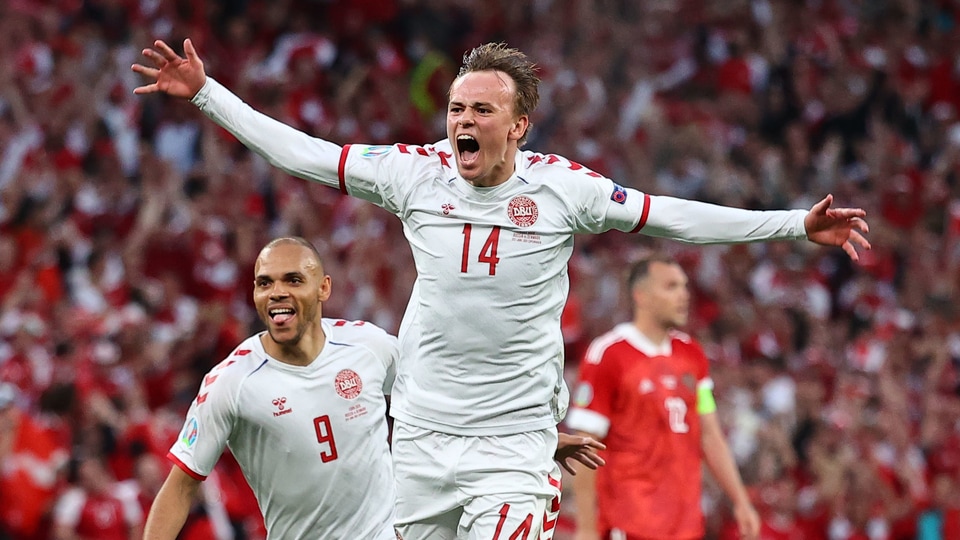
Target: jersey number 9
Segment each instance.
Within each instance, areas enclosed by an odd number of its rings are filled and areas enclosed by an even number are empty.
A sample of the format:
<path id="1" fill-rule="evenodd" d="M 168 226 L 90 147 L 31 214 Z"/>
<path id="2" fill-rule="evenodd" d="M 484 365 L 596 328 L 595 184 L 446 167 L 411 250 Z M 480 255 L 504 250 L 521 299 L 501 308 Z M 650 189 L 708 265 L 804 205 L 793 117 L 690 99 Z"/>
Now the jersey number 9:
<path id="1" fill-rule="evenodd" d="M 317 437 L 318 443 L 322 445 L 328 445 L 328 448 L 321 451 L 320 455 L 322 462 L 326 463 L 337 459 L 338 456 L 331 424 L 328 416 L 324 415 L 314 419 L 314 425 Z"/>

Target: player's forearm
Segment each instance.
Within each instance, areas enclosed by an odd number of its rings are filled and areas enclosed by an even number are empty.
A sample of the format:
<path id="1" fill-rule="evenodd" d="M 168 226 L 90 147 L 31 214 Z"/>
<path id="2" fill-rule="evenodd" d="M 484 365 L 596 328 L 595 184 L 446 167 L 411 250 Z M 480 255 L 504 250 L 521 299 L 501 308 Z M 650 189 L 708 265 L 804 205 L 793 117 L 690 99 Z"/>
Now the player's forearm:
<path id="1" fill-rule="evenodd" d="M 705 459 L 708 467 L 722 489 L 734 505 L 749 503 L 749 497 L 738 470 L 734 461 L 728 452 L 724 454 L 715 449 L 705 454 Z"/>
<path id="2" fill-rule="evenodd" d="M 595 531 L 597 527 L 597 514 L 596 472 L 579 463 L 575 463 L 574 467 L 577 473 L 573 478 L 573 482 L 575 498 L 576 524 L 578 531 Z"/>
<path id="3" fill-rule="evenodd" d="M 807 210 L 754 211 L 728 207 L 664 196 L 651 196 L 648 221 L 640 231 L 644 234 L 698 244 L 751 242 L 769 240 L 796 240 L 807 238 L 804 222 Z"/>
<path id="4" fill-rule="evenodd" d="M 144 540 L 175 540 L 180 532 L 189 514 L 190 509 L 198 491 L 200 482 L 190 479 L 181 478 L 186 475 L 174 467 L 154 500 L 147 518 L 143 536 Z"/>
<path id="5" fill-rule="evenodd" d="M 191 101 L 212 120 L 232 134 L 246 146 L 280 169 L 294 176 L 319 182 L 328 186 L 337 187 L 339 183 L 338 172 L 342 148 L 334 143 L 310 136 L 268 116 L 254 109 L 208 75 L 204 85 Z"/>
<path id="6" fill-rule="evenodd" d="M 702 417 L 703 434 L 702 439 L 702 446 L 705 463 L 721 488 L 734 505 L 749 504 L 749 497 L 734 459 L 724 438 L 715 415 L 711 413 Z M 711 421 L 717 425 L 712 425 L 708 417 L 714 416 Z"/>

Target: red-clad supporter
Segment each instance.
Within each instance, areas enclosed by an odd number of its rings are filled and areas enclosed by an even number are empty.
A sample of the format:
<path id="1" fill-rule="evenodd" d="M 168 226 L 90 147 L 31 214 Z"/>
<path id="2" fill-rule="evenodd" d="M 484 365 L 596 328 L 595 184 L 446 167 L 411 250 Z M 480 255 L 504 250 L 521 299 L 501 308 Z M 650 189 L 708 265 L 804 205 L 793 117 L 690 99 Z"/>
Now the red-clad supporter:
<path id="1" fill-rule="evenodd" d="M 67 460 L 67 450 L 17 403 L 23 398 L 12 384 L 0 382 L 0 471 L 0 537 L 6 536 L 26 540 L 47 538 L 49 524 L 48 517 L 60 485 L 62 469 Z"/>
<path id="2" fill-rule="evenodd" d="M 171 411 L 161 408 L 149 414 L 141 413 L 142 418 L 130 418 L 129 423 L 122 431 L 116 434 L 116 451 L 109 461 L 110 468 L 116 477 L 123 480 L 134 478 L 141 473 L 138 468 L 145 467 L 144 475 L 151 472 L 150 456 L 161 458 L 165 456 L 171 440 L 175 439 L 181 428 L 179 416 Z"/>
<path id="3" fill-rule="evenodd" d="M 202 491 L 203 495 L 195 504 L 189 515 L 179 538 L 183 540 L 200 540 L 205 539 L 230 540 L 234 539 L 234 529 L 223 506 L 223 494 L 216 474 L 205 483 Z M 150 453 L 143 453 L 135 460 L 133 477 L 118 483 L 117 494 L 123 500 L 135 500 L 141 509 L 143 517 L 147 515 L 172 465 L 159 455 Z"/>
<path id="4" fill-rule="evenodd" d="M 916 523 L 918 540 L 927 540 L 960 538 L 960 482 L 955 474 L 939 473 L 933 479 L 933 497 L 932 504 L 919 515 Z"/>
<path id="5" fill-rule="evenodd" d="M 744 51 L 744 37 L 737 35 L 728 46 L 728 57 L 717 67 L 717 79 L 716 84 L 718 92 L 744 96 L 749 96 L 753 90 L 752 72 Z"/>
<path id="6" fill-rule="evenodd" d="M 132 476 L 125 480 L 120 481 L 118 487 L 122 497 L 136 500 L 141 510 L 142 515 L 146 516 L 163 482 L 169 467 L 160 456 L 149 453 L 142 453 L 134 462 Z"/>
<path id="7" fill-rule="evenodd" d="M 20 275 L 21 267 L 17 265 L 18 255 L 18 245 L 15 239 L 9 234 L 0 233 L 0 298 L 8 298 L 8 295 L 16 285 Z"/>
<path id="8" fill-rule="evenodd" d="M 115 481 L 99 456 L 75 456 L 71 461 L 70 481 L 71 486 L 58 497 L 53 513 L 52 538 L 56 540 L 126 540 L 139 537 L 142 532 L 144 515 L 136 497 Z"/>

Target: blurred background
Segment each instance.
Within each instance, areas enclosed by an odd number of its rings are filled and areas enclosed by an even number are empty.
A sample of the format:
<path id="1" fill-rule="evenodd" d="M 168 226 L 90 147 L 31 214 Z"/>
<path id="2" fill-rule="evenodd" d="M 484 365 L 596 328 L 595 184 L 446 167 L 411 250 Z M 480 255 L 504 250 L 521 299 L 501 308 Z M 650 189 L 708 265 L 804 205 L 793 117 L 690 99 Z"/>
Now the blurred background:
<path id="1" fill-rule="evenodd" d="M 695 299 L 689 331 L 702 341 L 711 359 L 721 422 L 766 527 L 765 538 L 916 539 L 918 522 L 932 512 L 960 505 L 960 2 L 952 0 L 234 0 L 3 0 L 0 11 L 0 539 L 75 538 L 78 516 L 105 515 L 88 537 L 110 538 L 141 520 L 170 465 L 165 458 L 204 373 L 259 327 L 251 301 L 252 264 L 260 247 L 275 235 L 300 234 L 317 244 L 335 288 L 324 315 L 372 321 L 395 334 L 416 273 L 398 220 L 381 209 L 274 170 L 184 101 L 131 93 L 141 81 L 128 68 L 157 37 L 177 46 L 191 36 L 209 73 L 257 108 L 309 133 L 340 143 L 431 143 L 444 137 L 445 94 L 466 49 L 499 39 L 526 52 L 541 68 L 541 102 L 526 149 L 561 154 L 639 190 L 755 209 L 806 208 L 830 192 L 838 205 L 867 209 L 874 249 L 853 264 L 842 251 L 800 242 L 698 248 L 618 233 L 579 238 L 570 266 L 571 294 L 563 319 L 570 382 L 588 341 L 630 316 L 622 271 L 641 251 L 656 247 L 675 255 L 690 276 Z M 264 536 L 256 504 L 229 455 L 206 483 L 182 538 L 256 539 Z M 719 490 L 708 482 L 703 496 L 710 538 L 731 538 L 729 509 Z M 569 494 L 558 538 L 570 538 L 572 505 Z"/>

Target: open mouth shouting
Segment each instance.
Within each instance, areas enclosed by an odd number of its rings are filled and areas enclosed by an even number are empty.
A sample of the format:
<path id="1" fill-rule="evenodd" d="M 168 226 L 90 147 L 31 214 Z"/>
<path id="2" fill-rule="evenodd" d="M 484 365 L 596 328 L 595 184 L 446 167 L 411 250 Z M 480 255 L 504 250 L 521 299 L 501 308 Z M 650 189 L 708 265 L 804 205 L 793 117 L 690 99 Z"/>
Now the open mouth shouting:
<path id="1" fill-rule="evenodd" d="M 473 164 L 477 159 L 479 155 L 480 146 L 476 139 L 471 135 L 465 134 L 459 134 L 456 139 L 456 149 L 459 159 L 459 163 L 463 166 L 468 166 Z"/>

